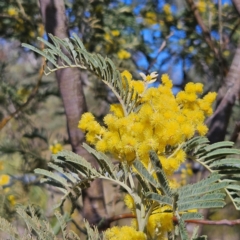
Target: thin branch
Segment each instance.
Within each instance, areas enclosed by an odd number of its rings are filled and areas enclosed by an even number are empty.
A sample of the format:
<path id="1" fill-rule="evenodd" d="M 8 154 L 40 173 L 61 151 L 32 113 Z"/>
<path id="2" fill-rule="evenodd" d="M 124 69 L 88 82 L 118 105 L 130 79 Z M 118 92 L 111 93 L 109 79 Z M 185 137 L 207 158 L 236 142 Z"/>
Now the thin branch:
<path id="1" fill-rule="evenodd" d="M 32 22 L 30 18 L 26 13 L 24 9 L 20 0 L 16 0 L 17 3 L 21 14 L 22 14 L 23 18 L 32 24 Z"/>
<path id="2" fill-rule="evenodd" d="M 215 44 L 212 40 L 211 35 L 209 30 L 205 25 L 201 16 L 198 9 L 193 1 L 194 0 L 186 0 L 187 3 L 192 11 L 195 18 L 203 33 L 203 35 L 207 44 L 208 44 L 210 48 L 213 52 L 216 58 L 220 61 L 221 59 L 221 57 L 218 50 L 215 45 Z"/>
<path id="3" fill-rule="evenodd" d="M 215 220 L 217 221 L 209 220 L 185 220 L 186 223 L 190 223 L 206 225 L 225 225 L 229 226 L 240 225 L 240 219 L 232 220 L 222 219 L 224 220 Z M 105 220 L 105 221 L 109 221 L 111 224 L 111 222 L 123 219 L 132 218 L 136 218 L 136 216 L 134 214 L 130 213 L 125 213 L 127 214 L 123 214 L 111 217 Z M 178 222 L 176 217 L 173 217 L 173 221 L 177 223 Z"/>
<path id="4" fill-rule="evenodd" d="M 222 32 L 223 28 L 222 19 L 222 1 L 220 0 L 218 0 L 218 13 L 219 29 L 219 39 L 220 49 L 220 53 L 222 50 Z"/>
<path id="5" fill-rule="evenodd" d="M 170 33 L 165 39 L 162 43 L 157 53 L 157 55 L 151 62 L 148 67 L 146 71 L 148 73 L 157 60 L 160 54 L 165 47 L 167 42 L 167 38 L 168 40 L 173 34 L 174 33 Z"/>
<path id="6" fill-rule="evenodd" d="M 26 102 L 23 104 L 21 106 L 8 116 L 3 119 L 0 123 L 0 130 L 13 118 L 19 113 L 24 110 L 34 98 L 38 92 L 38 90 L 40 86 L 42 79 L 42 78 L 44 71 L 45 60 L 42 56 L 42 63 L 43 67 L 40 68 L 36 85 L 35 87 L 30 94 Z M 40 48 L 43 49 L 44 49 L 44 45 L 42 42 Z"/>

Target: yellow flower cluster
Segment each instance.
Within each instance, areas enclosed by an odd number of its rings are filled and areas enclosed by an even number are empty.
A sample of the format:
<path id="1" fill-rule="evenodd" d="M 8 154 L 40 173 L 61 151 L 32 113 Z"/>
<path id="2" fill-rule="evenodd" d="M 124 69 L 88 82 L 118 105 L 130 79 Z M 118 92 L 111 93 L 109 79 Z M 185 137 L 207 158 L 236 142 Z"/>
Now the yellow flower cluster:
<path id="1" fill-rule="evenodd" d="M 203 13 L 206 12 L 207 4 L 205 1 L 206 0 L 201 0 L 199 1 L 198 1 L 197 5 L 199 12 Z"/>
<path id="2" fill-rule="evenodd" d="M 163 7 L 163 11 L 166 15 L 166 19 L 168 22 L 173 21 L 173 18 L 171 9 L 171 5 L 169 4 L 165 4 Z"/>
<path id="3" fill-rule="evenodd" d="M 118 37 L 120 35 L 120 31 L 118 30 L 112 30 L 111 33 L 114 37 Z"/>
<path id="4" fill-rule="evenodd" d="M 3 186 L 9 184 L 10 180 L 10 176 L 5 174 L 1 175 L 0 176 L 0 186 Z"/>
<path id="5" fill-rule="evenodd" d="M 56 144 L 50 145 L 49 149 L 51 150 L 52 154 L 56 154 L 61 151 L 63 150 L 63 146 L 59 143 L 54 143 Z"/>
<path id="6" fill-rule="evenodd" d="M 18 12 L 15 8 L 11 7 L 9 8 L 8 8 L 7 12 L 9 16 L 15 16 L 19 13 Z"/>
<path id="7" fill-rule="evenodd" d="M 173 213 L 170 211 L 172 210 L 170 206 L 162 206 L 164 207 L 159 207 L 152 212 L 148 219 L 148 220 L 146 228 L 147 233 L 151 236 L 152 239 L 160 240 L 164 239 L 165 234 L 173 229 Z M 133 198 L 128 194 L 126 194 L 124 198 L 124 201 L 127 207 L 134 213 L 136 208 L 135 205 Z M 132 225 L 136 226 L 137 228 L 137 224 L 135 220 Z"/>
<path id="8" fill-rule="evenodd" d="M 103 239 L 110 240 L 145 240 L 147 239 L 145 234 L 142 232 L 137 231 L 132 227 L 127 226 L 124 226 L 120 227 L 113 227 L 108 229 L 105 233 L 105 238 Z"/>
<path id="9" fill-rule="evenodd" d="M 144 19 L 147 24 L 152 25 L 157 23 L 157 16 L 155 12 L 147 12 Z"/>
<path id="10" fill-rule="evenodd" d="M 131 57 L 131 53 L 130 53 L 127 51 L 123 49 L 120 49 L 117 54 L 118 58 L 122 60 L 125 59 L 129 59 Z"/>
<path id="11" fill-rule="evenodd" d="M 145 81 L 134 81 L 131 74 L 125 70 L 122 74 L 123 87 L 128 82 L 129 87 L 131 87 L 140 95 L 139 100 L 141 107 L 138 112 L 132 112 L 128 115 L 124 115 L 121 105 L 113 104 L 110 108 L 111 113 L 105 116 L 104 121 L 105 127 L 96 122 L 92 113 L 84 113 L 79 123 L 78 127 L 86 133 L 86 141 L 95 146 L 98 151 L 110 153 L 121 161 L 126 161 L 130 164 L 137 158 L 141 160 L 147 168 L 149 161 L 149 151 L 154 150 L 156 151 L 167 175 L 172 175 L 173 172 L 178 169 L 181 163 L 185 160 L 186 154 L 181 148 L 182 143 L 193 137 L 196 132 L 200 135 L 205 135 L 209 129 L 204 123 L 205 117 L 210 115 L 212 111 L 211 105 L 216 97 L 216 93 L 209 93 L 201 99 L 197 96 L 203 92 L 203 85 L 199 83 L 188 83 L 185 87 L 184 91 L 179 92 L 175 98 L 172 92 L 172 83 L 167 74 L 162 75 L 162 84 L 157 88 L 146 88 L 146 83 L 149 79 Z"/>
<path id="12" fill-rule="evenodd" d="M 166 234 L 166 233 L 172 231 L 173 227 L 173 213 L 169 211 L 171 211 L 172 210 L 170 206 L 162 206 L 164 207 L 160 207 L 153 211 L 152 213 L 149 217 L 147 225 L 147 231 L 151 237 L 152 239 L 161 240 L 166 239 L 164 238 Z"/>
<path id="13" fill-rule="evenodd" d="M 16 202 L 15 196 L 13 195 L 9 195 L 7 198 L 11 206 L 15 206 Z"/>
<path id="14" fill-rule="evenodd" d="M 200 13 L 205 13 L 207 11 L 211 11 L 211 13 L 215 13 L 216 12 L 215 7 L 212 1 L 206 0 L 199 0 L 197 4 L 197 7 Z"/>

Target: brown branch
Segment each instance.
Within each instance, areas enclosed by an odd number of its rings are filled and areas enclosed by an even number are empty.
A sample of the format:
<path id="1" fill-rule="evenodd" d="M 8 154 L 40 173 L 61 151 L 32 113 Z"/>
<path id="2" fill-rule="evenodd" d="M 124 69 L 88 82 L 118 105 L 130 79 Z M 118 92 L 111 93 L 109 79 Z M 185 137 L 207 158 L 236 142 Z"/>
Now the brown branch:
<path id="1" fill-rule="evenodd" d="M 32 24 L 32 22 L 30 18 L 26 13 L 23 7 L 21 2 L 19 1 L 21 0 L 16 0 L 17 4 L 18 4 L 19 10 L 25 20 L 26 20 Z"/>
<path id="2" fill-rule="evenodd" d="M 239 225 L 240 223 L 240 219 L 232 220 L 222 219 L 224 220 L 215 220 L 217 221 L 209 220 L 185 220 L 186 223 L 190 223 L 206 225 L 225 225 L 230 226 Z M 105 221 L 109 221 L 111 224 L 111 222 L 123 219 L 132 218 L 136 218 L 136 216 L 134 214 L 130 213 L 125 213 L 127 214 L 123 214 L 111 217 L 105 220 Z M 178 221 L 176 217 L 173 217 L 173 220 L 176 224 Z"/>
<path id="3" fill-rule="evenodd" d="M 162 43 L 157 53 L 157 55 L 151 62 L 148 67 L 146 71 L 147 73 L 149 72 L 151 68 L 157 60 L 158 57 L 162 51 L 165 47 L 167 42 L 167 39 L 171 37 L 173 34 L 174 33 L 170 33 L 165 39 Z"/>
<path id="4" fill-rule="evenodd" d="M 212 40 L 211 35 L 209 30 L 205 25 L 200 14 L 198 9 L 195 4 L 193 0 L 186 0 L 186 1 L 193 13 L 196 20 L 202 31 L 206 42 L 209 46 L 213 52 L 216 58 L 220 61 L 221 59 L 221 57 L 218 50 L 215 46 L 214 42 Z"/>
<path id="5" fill-rule="evenodd" d="M 240 44 L 235 52 L 235 54 L 229 71 L 223 85 L 219 90 L 218 93 L 217 108 L 214 113 L 206 122 L 210 129 L 208 135 L 210 142 L 212 143 L 224 140 L 231 113 L 236 100 L 239 98 L 240 88 Z"/>
<path id="6" fill-rule="evenodd" d="M 240 1 L 238 0 L 232 0 L 232 2 L 238 13 L 240 16 Z"/>
<path id="7" fill-rule="evenodd" d="M 42 67 L 40 68 L 38 76 L 36 85 L 30 94 L 26 102 L 24 103 L 20 106 L 12 113 L 3 119 L 0 123 L 0 130 L 13 118 L 19 113 L 24 110 L 34 98 L 38 92 L 38 90 L 41 84 L 42 78 L 44 72 L 44 68 L 45 60 L 42 56 Z M 42 50 L 44 49 L 44 45 L 45 44 L 41 43 L 40 48 Z"/>

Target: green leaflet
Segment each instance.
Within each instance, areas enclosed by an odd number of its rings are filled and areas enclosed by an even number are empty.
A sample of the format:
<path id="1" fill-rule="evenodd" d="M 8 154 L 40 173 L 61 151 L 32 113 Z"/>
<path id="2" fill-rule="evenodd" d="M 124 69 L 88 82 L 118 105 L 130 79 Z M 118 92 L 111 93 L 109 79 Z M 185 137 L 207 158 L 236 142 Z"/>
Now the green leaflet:
<path id="1" fill-rule="evenodd" d="M 184 204 L 185 203 L 181 204 L 178 204 L 178 211 L 185 211 L 194 209 L 211 208 L 221 208 L 225 205 L 225 201 L 209 201 L 205 202 L 207 201 L 202 202 L 198 201 L 200 202 L 188 202 Z"/>
<path id="2" fill-rule="evenodd" d="M 65 150 L 53 155 L 53 159 L 56 160 L 60 160 L 65 161 L 69 163 L 72 163 L 78 165 L 81 169 L 85 170 L 83 172 L 87 174 L 91 174 L 90 173 L 94 175 L 98 175 L 99 174 L 96 170 L 96 169 L 92 167 L 93 166 L 82 157 L 77 154 L 74 153 L 70 151 Z"/>
<path id="3" fill-rule="evenodd" d="M 116 168 L 113 164 L 111 160 L 103 153 L 99 152 L 92 148 L 88 145 L 85 143 L 83 143 L 83 146 L 87 151 L 95 156 L 98 162 L 101 167 L 102 171 L 106 172 L 112 176 L 114 178 L 116 178 L 117 173 Z"/>
<path id="4" fill-rule="evenodd" d="M 159 188 L 160 186 L 159 184 L 154 178 L 147 170 L 144 166 L 139 160 L 135 160 L 133 163 L 133 166 L 136 168 L 140 175 L 141 175 L 153 185 L 154 187 Z"/>
<path id="5" fill-rule="evenodd" d="M 51 163 L 49 163 L 48 166 L 62 174 L 62 175 L 73 183 L 76 183 L 77 182 L 76 178 L 73 177 L 72 173 L 68 173 L 63 170 L 64 169 L 60 167 L 55 164 Z"/>
<path id="6" fill-rule="evenodd" d="M 178 201 L 178 204 L 191 202 L 212 201 L 224 200 L 224 199 L 226 195 L 225 193 L 209 193 L 207 194 L 206 194 L 202 196 L 196 196 L 188 197 L 190 196 L 180 198 Z"/>
<path id="7" fill-rule="evenodd" d="M 185 220 L 198 219 L 203 219 L 203 217 L 201 213 L 195 212 L 185 212 L 187 213 L 183 213 L 181 216 L 181 217 L 185 222 Z"/>
<path id="8" fill-rule="evenodd" d="M 170 197 L 166 196 L 163 196 L 159 194 L 150 192 L 151 193 L 146 193 L 146 197 L 149 199 L 159 202 L 160 204 L 164 204 L 172 206 L 173 205 L 173 201 Z"/>
<path id="9" fill-rule="evenodd" d="M 58 233 L 61 228 L 62 235 L 62 239 L 64 240 L 67 240 L 67 234 L 66 227 L 67 229 L 66 221 L 69 217 L 69 214 L 67 213 L 66 212 L 65 216 L 63 216 L 57 211 L 56 210 L 55 215 L 58 221 L 56 225 L 54 226 L 54 230 L 55 234 L 59 234 Z"/>
<path id="10" fill-rule="evenodd" d="M 69 186 L 69 185 L 66 180 L 65 178 L 61 177 L 58 175 L 52 172 L 42 169 L 35 169 L 34 172 L 38 174 L 44 175 L 44 176 L 54 180 L 58 183 L 59 183 L 66 188 L 70 187 Z"/>
<path id="11" fill-rule="evenodd" d="M 172 192 L 169 186 L 168 180 L 163 170 L 162 169 L 161 163 L 155 151 L 151 151 L 150 150 L 149 155 L 158 179 L 158 183 L 159 182 L 164 193 L 168 196 L 172 196 Z"/>
<path id="12" fill-rule="evenodd" d="M 227 147 L 231 147 L 235 144 L 233 142 L 227 141 L 221 141 L 223 142 L 218 142 L 207 146 L 205 149 L 206 153 L 207 152 L 223 147 L 225 148 Z"/>
<path id="13" fill-rule="evenodd" d="M 47 53 L 36 48 L 28 44 L 23 43 L 22 46 L 32 50 L 33 51 L 41 55 L 47 59 L 49 61 L 57 68 L 58 68 L 57 61 L 56 63 L 56 58 L 49 55 L 49 53 Z"/>
<path id="14" fill-rule="evenodd" d="M 177 215 L 179 229 L 180 235 L 182 240 L 187 240 L 189 239 L 188 234 L 186 229 L 185 224 L 183 220 L 183 219 L 178 216 Z"/>

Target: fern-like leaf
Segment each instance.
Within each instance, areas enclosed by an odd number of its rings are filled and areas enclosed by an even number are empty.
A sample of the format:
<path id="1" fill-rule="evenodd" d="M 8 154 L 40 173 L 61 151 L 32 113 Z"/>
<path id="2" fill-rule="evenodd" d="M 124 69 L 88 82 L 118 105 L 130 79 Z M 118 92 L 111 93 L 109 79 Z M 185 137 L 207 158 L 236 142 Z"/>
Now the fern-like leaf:
<path id="1" fill-rule="evenodd" d="M 11 238 L 11 239 L 15 240 L 19 240 L 21 239 L 18 235 L 17 229 L 10 223 L 5 219 L 1 217 L 0 218 L 0 230 L 3 232 L 7 233 Z"/>
<path id="2" fill-rule="evenodd" d="M 86 69 L 92 72 L 104 82 L 113 92 L 118 99 L 123 109 L 125 115 L 128 115 L 132 110 L 136 110 L 138 106 L 138 95 L 134 94 L 134 90 L 130 87 L 126 81 L 123 88 L 122 79 L 120 73 L 114 64 L 110 59 L 101 57 L 99 54 L 91 54 L 87 52 L 83 44 L 77 35 L 74 33 L 71 39 L 61 39 L 50 34 L 48 34 L 54 44 L 48 42 L 42 38 L 38 38 L 38 40 L 44 43 L 47 48 L 43 50 L 40 50 L 28 44 L 22 44 L 22 46 L 28 48 L 37 53 L 43 56 L 51 65 L 47 64 L 47 68 L 50 73 L 55 71 L 59 69 L 71 67 L 71 68 L 78 67 L 76 68 Z M 53 66 L 52 68 L 51 63 Z"/>
<path id="3" fill-rule="evenodd" d="M 200 163 L 212 173 L 218 173 L 220 177 L 219 181 L 223 183 L 230 183 L 224 187 L 226 192 L 232 201 L 236 209 L 240 211 L 240 203 L 239 199 L 240 197 L 239 193 L 240 189 L 240 149 L 232 149 L 233 143 L 228 141 L 218 142 L 220 143 L 209 144 L 206 138 L 201 137 L 197 137 L 192 139 L 185 143 L 184 149 L 191 157 L 193 159 Z"/>

